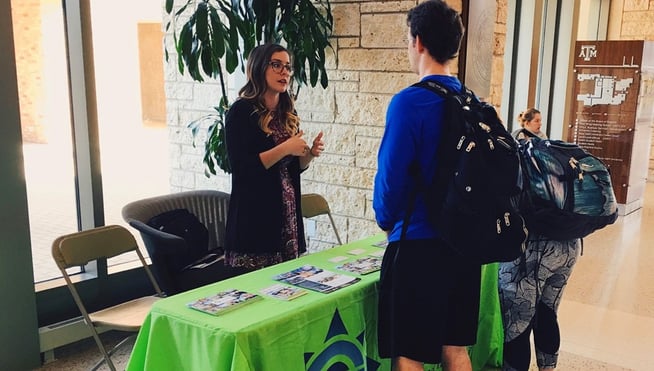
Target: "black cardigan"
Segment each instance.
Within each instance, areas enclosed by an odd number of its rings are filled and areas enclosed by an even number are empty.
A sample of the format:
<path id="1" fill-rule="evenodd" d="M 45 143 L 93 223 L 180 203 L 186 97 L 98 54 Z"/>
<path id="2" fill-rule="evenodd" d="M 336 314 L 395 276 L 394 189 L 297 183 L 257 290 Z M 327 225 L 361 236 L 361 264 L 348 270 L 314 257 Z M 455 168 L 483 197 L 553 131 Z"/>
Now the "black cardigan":
<path id="1" fill-rule="evenodd" d="M 243 253 L 274 253 L 282 250 L 281 236 L 282 232 L 282 193 L 279 166 L 279 162 L 265 170 L 258 154 L 274 147 L 275 145 L 272 135 L 268 135 L 261 130 L 258 123 L 259 116 L 252 101 L 238 98 L 229 109 L 226 116 L 226 141 L 228 156 L 232 171 L 232 186 L 226 230 L 225 250 Z M 301 212 L 300 166 L 298 157 L 293 157 L 288 168 L 295 191 L 296 212 L 299 253 L 307 251 Z"/>

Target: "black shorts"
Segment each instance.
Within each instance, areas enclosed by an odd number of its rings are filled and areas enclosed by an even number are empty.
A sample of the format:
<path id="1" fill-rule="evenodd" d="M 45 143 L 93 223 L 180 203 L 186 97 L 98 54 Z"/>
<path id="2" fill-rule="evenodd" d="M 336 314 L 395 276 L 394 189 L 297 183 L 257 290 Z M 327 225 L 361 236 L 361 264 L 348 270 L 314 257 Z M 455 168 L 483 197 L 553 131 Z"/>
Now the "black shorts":
<path id="1" fill-rule="evenodd" d="M 481 266 L 470 263 L 445 246 L 440 240 L 411 240 L 407 241 L 390 243 L 385 252 L 381 269 L 378 311 L 378 344 L 380 357 L 384 358 L 407 357 L 414 360 L 432 364 L 441 363 L 442 345 L 468 346 L 476 343 L 479 308 L 481 277 Z"/>

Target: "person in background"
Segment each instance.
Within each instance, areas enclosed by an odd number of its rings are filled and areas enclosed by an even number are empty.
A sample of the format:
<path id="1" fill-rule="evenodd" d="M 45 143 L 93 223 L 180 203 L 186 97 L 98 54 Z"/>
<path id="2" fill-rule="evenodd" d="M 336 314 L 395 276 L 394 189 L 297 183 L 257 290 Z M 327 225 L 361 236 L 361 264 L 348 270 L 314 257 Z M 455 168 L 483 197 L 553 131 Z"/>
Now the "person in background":
<path id="1" fill-rule="evenodd" d="M 560 332 L 557 317 L 557 313 L 564 289 L 575 265 L 580 249 L 580 240 L 555 241 L 529 232 L 525 253 L 514 261 L 499 264 L 498 287 L 504 327 L 503 371 L 528 371 L 531 361 L 530 337 L 533 330 L 537 367 L 542 371 L 555 369 L 558 359 L 558 352 L 560 345 Z M 540 112 L 532 107 L 519 115 L 523 128 L 512 133 L 516 139 L 529 139 L 533 137 L 548 139 L 540 130 L 541 122 Z"/>
<path id="2" fill-rule="evenodd" d="M 232 188 L 226 228 L 225 261 L 227 265 L 249 271 L 296 258 L 307 250 L 301 213 L 300 173 L 306 169 L 313 158 L 321 155 L 324 145 L 321 132 L 308 144 L 300 127 L 300 120 L 294 108 L 294 99 L 288 90 L 293 72 L 290 53 L 280 45 L 269 43 L 254 47 L 247 61 L 247 83 L 239 90 L 239 97 L 228 110 L 226 117 L 226 142 L 228 158 L 232 171 Z"/>
<path id="3" fill-rule="evenodd" d="M 529 108 L 518 115 L 518 121 L 521 127 L 520 129 L 515 130 L 512 134 L 517 140 L 523 139 L 527 139 L 531 137 L 538 137 L 542 139 L 547 139 L 547 136 L 541 130 L 542 123 L 541 118 L 541 112 L 535 108 Z"/>
<path id="4" fill-rule="evenodd" d="M 472 366 L 466 347 L 476 342 L 479 308 L 481 267 L 461 257 L 439 239 L 439 233 L 428 220 L 424 199 L 419 195 L 407 229 L 406 236 L 402 239 L 403 220 L 407 212 L 411 191 L 416 189 L 415 180 L 409 174 L 410 165 L 417 162 L 422 177 L 426 183 L 430 182 L 440 161 L 449 159 L 434 159 L 434 144 L 439 142 L 445 106 L 444 98 L 424 88 L 408 86 L 393 97 L 387 109 L 385 129 L 378 154 L 378 169 L 374 184 L 373 206 L 378 226 L 387 233 L 389 243 L 382 261 L 378 307 L 378 337 L 379 355 L 383 358 L 391 358 L 393 370 L 422 370 L 425 364 L 442 363 L 444 370 L 471 370 Z M 408 12 L 407 51 L 411 69 L 420 79 L 437 81 L 453 90 L 460 91 L 462 86 L 459 80 L 450 73 L 450 63 L 457 56 L 464 32 L 460 15 L 441 0 L 423 1 Z"/>

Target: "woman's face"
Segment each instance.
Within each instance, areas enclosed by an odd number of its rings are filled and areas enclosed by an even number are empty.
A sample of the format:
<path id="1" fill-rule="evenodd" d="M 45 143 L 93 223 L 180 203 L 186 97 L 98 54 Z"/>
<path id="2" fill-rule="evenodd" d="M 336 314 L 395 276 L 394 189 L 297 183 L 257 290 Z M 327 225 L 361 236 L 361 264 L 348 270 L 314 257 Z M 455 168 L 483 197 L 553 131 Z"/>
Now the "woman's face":
<path id="1" fill-rule="evenodd" d="M 535 113 L 532 120 L 531 121 L 527 121 L 524 125 L 525 128 L 530 131 L 536 133 L 540 131 L 542 123 L 541 122 L 541 114 L 539 113 Z"/>
<path id="2" fill-rule="evenodd" d="M 286 92 L 290 83 L 291 75 L 290 68 L 291 70 L 290 58 L 289 53 L 282 51 L 273 53 L 267 67 L 265 77 L 266 75 L 266 81 L 267 91 L 278 94 Z"/>

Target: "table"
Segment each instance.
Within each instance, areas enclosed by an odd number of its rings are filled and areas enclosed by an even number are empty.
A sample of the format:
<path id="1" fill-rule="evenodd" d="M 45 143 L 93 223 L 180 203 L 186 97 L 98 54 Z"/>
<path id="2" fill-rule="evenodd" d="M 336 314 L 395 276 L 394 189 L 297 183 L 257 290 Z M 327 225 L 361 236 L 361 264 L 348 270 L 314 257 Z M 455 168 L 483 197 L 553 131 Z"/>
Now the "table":
<path id="1" fill-rule="evenodd" d="M 255 370 L 325 370 L 330 369 L 365 370 L 390 370 L 390 360 L 381 360 L 377 354 L 376 328 L 378 272 L 360 276 L 361 281 L 328 294 L 312 292 L 290 301 L 268 298 L 236 309 L 220 316 L 213 316 L 187 308 L 187 303 L 227 289 L 234 288 L 255 293 L 275 283 L 271 277 L 308 263 L 337 273 L 336 265 L 343 264 L 329 261 L 340 256 L 354 259 L 351 250 L 362 249 L 361 257 L 381 248 L 372 245 L 384 239 L 382 234 L 359 241 L 316 253 L 169 297 L 156 302 L 140 330 L 126 370 L 232 370 L 236 371 Z M 485 266 L 482 275 L 482 298 L 479 335 L 480 340 L 471 350 L 475 370 L 486 364 L 497 366 L 501 363 L 502 330 L 497 293 L 497 266 Z"/>

